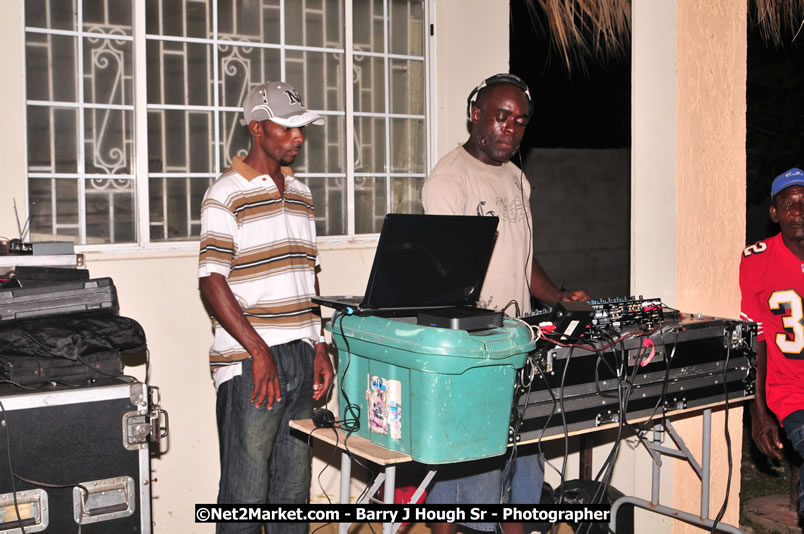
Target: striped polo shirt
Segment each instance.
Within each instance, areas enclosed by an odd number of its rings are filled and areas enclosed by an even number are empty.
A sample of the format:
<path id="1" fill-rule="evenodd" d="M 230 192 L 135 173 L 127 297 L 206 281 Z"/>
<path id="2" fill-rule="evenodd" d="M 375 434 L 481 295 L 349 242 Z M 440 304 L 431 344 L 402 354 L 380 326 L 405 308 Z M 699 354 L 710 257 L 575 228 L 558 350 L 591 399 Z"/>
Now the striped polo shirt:
<path id="1" fill-rule="evenodd" d="M 319 308 L 310 301 L 315 294 L 315 268 L 319 263 L 312 196 L 308 187 L 292 175 L 285 175 L 285 193 L 283 199 L 270 176 L 262 174 L 247 165 L 242 158 L 235 157 L 231 168 L 224 172 L 207 190 L 202 203 L 199 279 L 217 272 L 225 277 L 246 318 L 269 346 L 300 340 L 318 341 L 321 326 Z M 213 318 L 214 341 L 210 349 L 210 364 L 219 386 L 218 374 L 229 376 L 240 374 L 233 369 L 219 374 L 220 367 L 228 366 L 250 357 L 241 345 Z"/>

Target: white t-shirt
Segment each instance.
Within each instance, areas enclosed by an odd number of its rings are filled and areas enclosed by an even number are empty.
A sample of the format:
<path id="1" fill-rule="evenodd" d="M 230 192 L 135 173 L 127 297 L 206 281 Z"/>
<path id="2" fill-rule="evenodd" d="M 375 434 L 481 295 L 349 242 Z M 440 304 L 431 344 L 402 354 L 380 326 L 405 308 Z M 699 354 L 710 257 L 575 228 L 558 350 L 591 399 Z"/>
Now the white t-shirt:
<path id="1" fill-rule="evenodd" d="M 422 197 L 425 212 L 431 214 L 499 216 L 497 235 L 488 270 L 482 287 L 477 306 L 500 310 L 506 307 L 514 299 L 523 314 L 531 311 L 529 286 L 532 263 L 532 222 L 529 204 L 530 184 L 520 169 L 510 162 L 497 166 L 485 164 L 471 155 L 462 147 L 458 147 L 440 160 L 424 183 Z M 514 315 L 513 305 L 506 310 L 509 315 Z"/>

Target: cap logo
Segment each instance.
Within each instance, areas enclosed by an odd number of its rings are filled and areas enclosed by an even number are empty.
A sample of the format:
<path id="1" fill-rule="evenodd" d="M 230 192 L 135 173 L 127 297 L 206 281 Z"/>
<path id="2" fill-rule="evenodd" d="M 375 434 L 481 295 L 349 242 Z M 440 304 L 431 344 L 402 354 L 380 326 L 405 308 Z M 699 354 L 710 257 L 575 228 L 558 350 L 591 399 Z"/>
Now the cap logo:
<path id="1" fill-rule="evenodd" d="M 298 105 L 303 106 L 302 101 L 300 96 L 296 90 L 287 90 L 287 88 L 284 92 L 288 97 L 290 105 Z"/>
<path id="2" fill-rule="evenodd" d="M 796 167 L 794 167 L 779 175 L 773 180 L 771 188 L 771 200 L 773 200 L 780 192 L 789 187 L 794 186 L 804 186 L 804 171 Z"/>

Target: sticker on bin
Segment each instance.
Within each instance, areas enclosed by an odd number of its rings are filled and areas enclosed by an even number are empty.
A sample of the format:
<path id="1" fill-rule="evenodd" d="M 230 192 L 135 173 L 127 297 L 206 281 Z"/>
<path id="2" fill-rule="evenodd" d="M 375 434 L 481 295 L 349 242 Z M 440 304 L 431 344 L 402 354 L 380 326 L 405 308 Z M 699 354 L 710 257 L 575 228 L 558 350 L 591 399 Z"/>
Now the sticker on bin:
<path id="1" fill-rule="evenodd" d="M 376 376 L 368 376 L 368 387 L 367 396 L 369 407 L 369 427 L 371 432 L 388 435 L 393 439 L 402 439 L 402 421 L 401 382 L 397 380 L 391 380 Z"/>

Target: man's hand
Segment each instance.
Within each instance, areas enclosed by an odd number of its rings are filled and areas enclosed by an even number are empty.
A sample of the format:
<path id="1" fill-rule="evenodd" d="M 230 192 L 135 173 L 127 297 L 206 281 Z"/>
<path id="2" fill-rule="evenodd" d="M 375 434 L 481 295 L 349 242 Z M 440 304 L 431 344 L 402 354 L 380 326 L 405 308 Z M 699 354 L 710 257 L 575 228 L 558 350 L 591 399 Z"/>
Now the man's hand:
<path id="1" fill-rule="evenodd" d="M 770 413 L 764 405 L 760 405 L 756 402 L 751 402 L 750 408 L 752 431 L 752 436 L 753 440 L 761 452 L 766 455 L 778 459 L 782 459 L 781 450 L 783 445 L 779 438 L 778 424 L 775 419 Z"/>
<path id="2" fill-rule="evenodd" d="M 313 399 L 317 400 L 326 395 L 334 379 L 334 373 L 329 356 L 327 352 L 327 346 L 324 342 L 315 344 L 315 350 L 313 376 Z"/>
<path id="3" fill-rule="evenodd" d="M 275 363 L 269 347 L 245 317 L 225 278 L 220 273 L 214 273 L 198 280 L 202 296 L 216 318 L 227 332 L 231 334 L 252 357 L 252 369 L 254 390 L 250 398 L 251 403 L 256 401 L 255 407 L 259 407 L 266 400 L 266 409 L 270 409 L 275 401 L 281 400 L 281 392 Z"/>
<path id="4" fill-rule="evenodd" d="M 582 289 L 576 289 L 574 290 L 562 290 L 560 293 L 560 301 L 584 301 L 591 300 L 586 290 Z"/>
<path id="5" fill-rule="evenodd" d="M 530 284 L 529 290 L 532 296 L 544 303 L 553 306 L 558 302 L 577 301 L 584 301 L 589 300 L 589 296 L 586 290 L 580 289 L 569 290 L 559 289 L 550 279 L 547 274 L 535 258 L 532 261 Z"/>
<path id="6" fill-rule="evenodd" d="M 281 400 L 281 390 L 276 367 L 274 360 L 270 351 L 266 345 L 266 352 L 252 353 L 252 375 L 254 388 L 249 402 L 255 402 L 255 407 L 259 408 L 264 401 L 266 401 L 266 409 L 270 410 L 274 402 Z"/>

